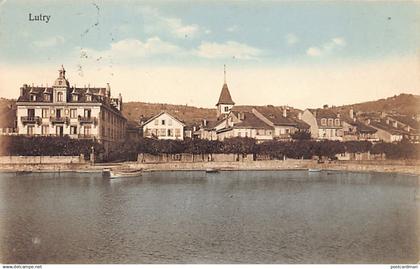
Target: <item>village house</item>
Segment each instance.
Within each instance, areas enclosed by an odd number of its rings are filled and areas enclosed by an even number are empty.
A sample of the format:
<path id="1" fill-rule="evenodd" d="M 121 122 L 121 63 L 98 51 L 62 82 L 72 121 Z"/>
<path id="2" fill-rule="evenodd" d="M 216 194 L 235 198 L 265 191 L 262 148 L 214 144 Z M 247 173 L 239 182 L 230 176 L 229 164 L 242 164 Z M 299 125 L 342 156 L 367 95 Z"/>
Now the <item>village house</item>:
<path id="1" fill-rule="evenodd" d="M 375 142 L 379 141 L 377 133 L 377 129 L 374 128 L 366 124 L 362 121 L 357 118 L 353 109 L 352 108 L 347 111 L 341 111 L 341 120 L 343 128 L 343 141 L 366 141 Z"/>
<path id="2" fill-rule="evenodd" d="M 402 130 L 404 138 L 410 141 L 415 143 L 419 143 L 420 141 L 420 124 L 416 119 L 416 117 L 412 117 L 404 115 L 384 115 L 384 117 L 385 121 L 389 121 L 393 126 L 400 130 Z"/>
<path id="3" fill-rule="evenodd" d="M 399 129 L 398 128 L 397 123 L 393 123 L 388 119 L 374 119 L 376 120 L 366 119 L 367 123 L 370 127 L 371 126 L 377 130 L 377 135 L 379 140 L 382 141 L 390 143 L 403 141 L 404 135 L 408 134 L 409 133 L 403 130 Z"/>
<path id="4" fill-rule="evenodd" d="M 232 110 L 224 121 L 224 128 L 216 129 L 217 138 L 222 141 L 226 138 L 239 137 L 247 137 L 256 139 L 258 141 L 264 141 L 273 139 L 274 128 L 259 118 L 251 111 L 247 111 L 242 109 L 238 109 L 233 106 Z"/>
<path id="5" fill-rule="evenodd" d="M 298 131 L 302 131 L 309 132 L 309 125 L 302 120 L 300 112 L 288 113 L 289 107 L 278 108 L 271 105 L 265 106 L 235 106 L 228 88 L 225 77 L 223 86 L 216 106 L 218 118 L 218 120 L 210 122 L 204 119 L 199 129 L 194 132 L 194 136 L 202 139 L 215 140 L 222 140 L 233 137 L 249 137 L 254 138 L 258 141 L 264 141 L 274 139 L 290 140 L 292 134 Z"/>
<path id="6" fill-rule="evenodd" d="M 140 124 L 141 124 L 140 128 L 142 129 L 142 133 L 143 137 L 152 138 L 162 139 L 183 140 L 184 138 L 184 129 L 185 125 L 183 122 L 167 112 L 163 111 L 162 112 L 148 119 L 144 119 Z"/>
<path id="7" fill-rule="evenodd" d="M 119 98 L 112 98 L 109 84 L 104 88 L 95 88 L 87 87 L 79 88 L 71 86 L 65 75 L 65 70 L 63 66 L 59 71 L 59 76 L 54 82 L 52 87 L 44 86 L 39 87 L 29 86 L 25 84 L 20 89 L 20 95 L 16 103 L 17 109 L 17 126 L 19 135 L 38 136 L 62 136 L 67 135 L 72 138 L 83 139 L 96 139 L 104 145 L 106 152 L 112 143 L 121 141 L 125 138 L 126 120 L 122 113 L 122 98 L 120 93 Z"/>
<path id="8" fill-rule="evenodd" d="M 334 140 L 343 141 L 343 130 L 342 123 L 340 118 L 340 114 L 333 111 L 334 110 L 326 108 L 322 109 L 307 109 L 303 112 L 302 116 L 302 120 L 306 122 L 310 126 L 311 138 L 319 140 Z"/>

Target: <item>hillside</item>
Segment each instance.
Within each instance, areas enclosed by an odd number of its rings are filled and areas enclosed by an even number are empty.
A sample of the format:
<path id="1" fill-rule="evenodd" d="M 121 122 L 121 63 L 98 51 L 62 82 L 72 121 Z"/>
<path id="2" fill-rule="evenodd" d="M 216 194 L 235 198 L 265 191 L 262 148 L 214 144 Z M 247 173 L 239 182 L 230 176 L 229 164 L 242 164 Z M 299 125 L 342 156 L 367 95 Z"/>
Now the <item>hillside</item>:
<path id="1" fill-rule="evenodd" d="M 405 94 L 396 95 L 385 99 L 380 99 L 375 101 L 371 101 L 349 105 L 337 107 L 345 110 L 353 107 L 355 111 L 372 112 L 378 112 L 397 113 L 407 115 L 411 115 L 420 114 L 420 95 Z"/>
<path id="2" fill-rule="evenodd" d="M 201 108 L 190 106 L 181 105 L 165 104 L 148 103 L 140 102 L 129 102 L 124 104 L 123 113 L 129 121 L 134 121 L 138 122 L 141 116 L 148 118 L 162 111 L 166 111 L 188 124 L 197 123 L 201 122 L 204 119 L 211 120 L 215 120 L 217 116 L 216 113 L 216 109 L 205 108 Z"/>
<path id="3" fill-rule="evenodd" d="M 13 127 L 14 125 L 16 114 L 16 107 L 15 105 L 16 101 L 3 98 L 0 98 L 0 128 L 2 128 Z"/>

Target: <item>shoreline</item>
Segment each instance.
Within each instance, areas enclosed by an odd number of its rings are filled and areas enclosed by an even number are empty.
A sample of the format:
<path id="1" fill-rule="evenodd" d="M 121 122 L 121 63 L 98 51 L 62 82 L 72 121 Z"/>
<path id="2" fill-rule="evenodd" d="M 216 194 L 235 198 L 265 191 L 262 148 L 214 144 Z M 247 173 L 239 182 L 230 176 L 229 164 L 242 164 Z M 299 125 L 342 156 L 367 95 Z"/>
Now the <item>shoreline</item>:
<path id="1" fill-rule="evenodd" d="M 315 161 L 309 160 L 289 160 L 284 161 L 280 160 L 254 161 L 240 162 L 176 162 L 154 163 L 122 162 L 124 163 L 100 163 L 93 165 L 88 163 L 72 164 L 0 164 L 0 172 L 22 172 L 24 171 L 38 173 L 54 173 L 67 172 L 90 173 L 99 173 L 105 168 L 112 168 L 117 169 L 121 168 L 130 169 L 142 169 L 146 171 L 204 171 L 207 169 L 217 169 L 223 171 L 276 171 L 299 170 L 318 169 L 330 171 L 367 172 L 396 173 L 420 176 L 420 165 L 415 162 L 394 161 L 380 162 L 358 161 L 339 161 L 320 164 Z"/>

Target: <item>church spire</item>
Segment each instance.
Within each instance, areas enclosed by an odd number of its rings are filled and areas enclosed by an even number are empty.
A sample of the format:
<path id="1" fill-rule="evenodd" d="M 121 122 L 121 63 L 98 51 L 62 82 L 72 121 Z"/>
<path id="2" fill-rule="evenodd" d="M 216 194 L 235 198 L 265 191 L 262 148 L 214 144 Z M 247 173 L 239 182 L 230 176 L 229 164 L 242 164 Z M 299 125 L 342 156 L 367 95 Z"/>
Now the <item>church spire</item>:
<path id="1" fill-rule="evenodd" d="M 224 64 L 224 84 L 226 84 L 226 64 Z"/>

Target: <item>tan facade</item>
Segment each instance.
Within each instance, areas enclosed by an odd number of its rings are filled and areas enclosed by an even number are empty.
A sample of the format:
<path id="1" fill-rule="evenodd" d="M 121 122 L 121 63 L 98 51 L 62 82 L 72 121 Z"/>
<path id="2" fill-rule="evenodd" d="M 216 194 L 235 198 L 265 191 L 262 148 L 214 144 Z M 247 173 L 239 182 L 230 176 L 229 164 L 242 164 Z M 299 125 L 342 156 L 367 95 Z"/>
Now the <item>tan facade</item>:
<path id="1" fill-rule="evenodd" d="M 110 87 L 104 88 L 80 88 L 70 87 L 68 82 L 65 78 L 65 70 L 61 69 L 59 77 L 51 88 L 45 87 L 36 87 L 25 85 L 21 88 L 21 93 L 17 103 L 17 126 L 19 135 L 40 136 L 63 136 L 67 135 L 72 138 L 83 139 L 96 139 L 100 142 L 104 143 L 107 149 L 110 143 L 121 141 L 125 138 L 126 120 L 123 116 L 121 111 L 122 107 L 122 98 L 110 98 Z"/>

